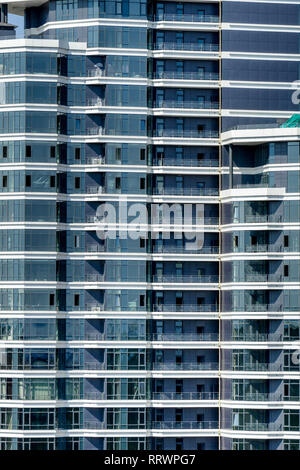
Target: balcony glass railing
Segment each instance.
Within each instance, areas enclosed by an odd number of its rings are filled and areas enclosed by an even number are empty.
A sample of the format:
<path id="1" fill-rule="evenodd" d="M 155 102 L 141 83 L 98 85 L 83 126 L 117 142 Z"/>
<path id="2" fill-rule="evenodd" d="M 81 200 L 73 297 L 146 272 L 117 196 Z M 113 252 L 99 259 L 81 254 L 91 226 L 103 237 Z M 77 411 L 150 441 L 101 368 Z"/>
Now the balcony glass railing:
<path id="1" fill-rule="evenodd" d="M 187 158 L 181 159 L 174 159 L 170 158 L 158 159 L 158 158 L 153 160 L 152 165 L 155 166 L 174 166 L 201 167 L 218 167 L 219 163 L 219 160 L 215 159 L 216 158 L 208 159 L 191 159 Z"/>
<path id="2" fill-rule="evenodd" d="M 158 312 L 217 312 L 219 307 L 215 304 L 185 304 L 179 305 L 175 304 L 171 304 L 165 303 L 167 304 L 161 304 L 153 305 L 153 311 Z"/>
<path id="3" fill-rule="evenodd" d="M 158 21 L 179 22 L 187 22 L 208 23 L 218 23 L 219 21 L 219 17 L 217 16 L 210 15 L 188 14 L 177 14 L 161 13 L 163 14 L 156 15 L 154 16 L 153 21 L 160 22 Z"/>
<path id="4" fill-rule="evenodd" d="M 168 195 L 189 196 L 218 196 L 219 192 L 217 188 L 193 188 L 189 187 L 185 188 L 163 187 L 165 188 L 153 188 L 152 192 L 154 196 L 155 195 Z"/>
<path id="5" fill-rule="evenodd" d="M 232 428 L 233 430 L 246 431 L 268 432 L 269 431 L 280 431 L 283 429 L 282 424 L 257 422 L 255 423 L 247 423 L 240 425 L 233 425 Z"/>
<path id="6" fill-rule="evenodd" d="M 188 370 L 192 371 L 193 370 L 197 371 L 218 370 L 219 366 L 220 365 L 216 362 L 205 362 L 201 363 L 193 362 L 174 363 L 165 362 L 165 363 L 156 362 L 152 364 L 152 369 L 155 370 Z"/>
<path id="7" fill-rule="evenodd" d="M 204 72 L 172 71 L 157 71 L 152 73 L 152 79 L 159 79 L 182 80 L 219 80 L 219 73 L 217 72 Z"/>
<path id="8" fill-rule="evenodd" d="M 179 51 L 186 51 L 209 52 L 218 52 L 219 48 L 219 44 L 198 44 L 197 42 L 189 43 L 164 42 L 160 43 L 154 43 L 153 46 L 153 50 L 167 50 L 174 51 L 172 50 Z"/>
<path id="9" fill-rule="evenodd" d="M 152 422 L 152 427 L 155 429 L 199 429 L 203 430 L 208 429 L 213 429 L 217 430 L 219 428 L 219 424 L 218 421 L 159 421 L 155 422 Z"/>
<path id="10" fill-rule="evenodd" d="M 185 100 L 181 101 L 171 100 L 162 100 L 158 101 L 154 101 L 153 105 L 151 106 L 154 108 L 165 108 L 188 109 L 208 109 L 210 110 L 215 109 L 219 109 L 219 104 L 218 102 L 210 101 L 191 101 Z"/>
<path id="11" fill-rule="evenodd" d="M 212 246 L 202 247 L 201 249 L 197 250 L 187 250 L 187 248 L 183 246 L 182 247 L 170 246 L 160 246 L 159 245 L 152 247 L 151 253 L 155 253 L 165 254 L 174 253 L 187 253 L 208 254 L 218 254 L 219 252 L 219 247 L 217 246 Z"/>
<path id="12" fill-rule="evenodd" d="M 187 219 L 175 217 L 168 223 L 163 219 L 165 218 L 160 219 L 159 217 L 153 218 L 151 224 L 160 226 L 161 225 L 165 225 L 163 226 L 170 225 L 198 225 L 198 226 L 202 224 L 206 226 L 213 225 L 218 225 L 220 220 L 216 217 L 207 217 L 205 216 L 203 220 L 204 221 L 200 221 L 196 218 L 192 217 Z M 98 219 L 96 215 L 86 215 L 86 221 L 80 220 L 75 216 L 69 219 L 67 223 L 80 223 L 84 224 L 85 223 L 98 224 L 102 222 L 102 218 Z"/>
<path id="13" fill-rule="evenodd" d="M 257 392 L 255 393 L 247 393 L 239 395 L 235 395 L 233 396 L 233 400 L 238 401 L 280 401 L 284 400 L 282 394 L 278 393 Z"/>
<path id="14" fill-rule="evenodd" d="M 232 340 L 235 341 L 256 342 L 279 342 L 283 341 L 283 335 L 279 334 L 258 333 L 246 334 L 248 333 L 245 334 L 233 335 Z"/>
<path id="15" fill-rule="evenodd" d="M 154 275 L 152 279 L 152 282 L 157 283 L 165 283 L 169 282 L 176 283 L 214 283 L 218 282 L 220 276 L 216 275 L 203 275 L 199 276 L 195 275 L 176 275 L 168 274 L 170 275 L 165 274 L 167 275 Z"/>
<path id="16" fill-rule="evenodd" d="M 207 400 L 218 400 L 219 396 L 220 395 L 216 392 L 182 392 L 178 393 L 174 392 L 153 392 L 152 395 L 152 400 Z"/>
<path id="17" fill-rule="evenodd" d="M 216 139 L 219 135 L 218 131 L 209 130 L 205 131 L 205 130 L 201 131 L 193 130 L 186 130 L 166 129 L 154 129 L 153 132 L 153 137 L 157 137 L 178 138 L 195 138 L 199 139 L 208 138 L 212 138 Z"/>

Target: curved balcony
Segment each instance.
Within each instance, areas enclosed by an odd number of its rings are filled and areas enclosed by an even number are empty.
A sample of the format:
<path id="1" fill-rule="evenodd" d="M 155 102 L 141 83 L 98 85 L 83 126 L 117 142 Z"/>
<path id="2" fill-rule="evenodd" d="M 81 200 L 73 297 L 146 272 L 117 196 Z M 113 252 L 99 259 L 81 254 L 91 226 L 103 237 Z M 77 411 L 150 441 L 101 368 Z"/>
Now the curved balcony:
<path id="1" fill-rule="evenodd" d="M 217 44 L 198 44 L 195 42 L 190 43 L 186 42 L 187 43 L 166 42 L 163 42 L 159 43 L 154 43 L 153 46 L 153 50 L 157 50 L 180 51 L 185 51 L 208 52 L 218 52 L 219 50 L 219 45 Z"/>

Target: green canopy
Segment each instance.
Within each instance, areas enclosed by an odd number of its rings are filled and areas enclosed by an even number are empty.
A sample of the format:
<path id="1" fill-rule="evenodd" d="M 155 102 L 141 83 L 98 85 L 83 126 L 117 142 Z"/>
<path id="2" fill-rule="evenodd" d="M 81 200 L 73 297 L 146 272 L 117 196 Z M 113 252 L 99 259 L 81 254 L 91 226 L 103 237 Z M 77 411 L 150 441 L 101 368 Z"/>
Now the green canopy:
<path id="1" fill-rule="evenodd" d="M 286 121 L 279 127 L 284 128 L 300 127 L 300 114 L 294 114 Z"/>

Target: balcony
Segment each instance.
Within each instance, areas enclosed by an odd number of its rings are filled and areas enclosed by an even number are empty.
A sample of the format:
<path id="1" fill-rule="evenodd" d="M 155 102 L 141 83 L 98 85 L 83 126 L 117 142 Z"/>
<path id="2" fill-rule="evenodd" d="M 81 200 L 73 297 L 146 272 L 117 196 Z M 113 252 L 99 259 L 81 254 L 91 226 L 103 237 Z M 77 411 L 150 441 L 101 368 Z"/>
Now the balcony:
<path id="1" fill-rule="evenodd" d="M 152 395 L 151 399 L 154 400 L 168 400 L 166 401 L 173 400 L 181 400 L 179 401 L 186 400 L 218 400 L 219 398 L 219 393 L 217 392 L 182 392 L 178 393 L 174 392 L 153 392 Z"/>
<path id="2" fill-rule="evenodd" d="M 185 130 L 165 129 L 154 129 L 153 132 L 153 137 L 157 137 L 178 138 L 195 138 L 199 139 L 208 138 L 216 139 L 220 136 L 218 131 L 209 130 L 205 131 L 189 130 Z"/>
<path id="3" fill-rule="evenodd" d="M 89 107 L 102 107 L 106 105 L 105 100 L 104 98 L 98 97 L 93 97 L 95 98 L 91 98 L 87 99 L 86 105 Z"/>
<path id="4" fill-rule="evenodd" d="M 219 429 L 219 425 L 218 421 L 155 421 L 157 422 L 152 422 L 152 428 L 155 429 L 165 430 L 168 429 L 181 429 L 183 430 L 188 429 L 209 430 L 213 430 L 211 429 L 217 430 Z"/>
<path id="5" fill-rule="evenodd" d="M 152 79 L 156 79 L 179 80 L 194 80 L 198 81 L 201 80 L 214 81 L 219 80 L 219 72 L 195 72 L 181 71 L 183 72 L 177 71 L 157 71 L 152 73 Z"/>
<path id="6" fill-rule="evenodd" d="M 153 166 L 171 166 L 194 167 L 218 167 L 219 165 L 219 160 L 217 159 L 192 159 L 186 158 L 182 159 L 170 158 L 156 158 L 152 163 Z"/>
<path id="7" fill-rule="evenodd" d="M 155 333 L 150 336 L 150 337 L 152 341 L 174 341 L 178 342 L 185 341 L 218 341 L 219 337 L 219 333 L 204 333 L 200 334 L 188 333 L 177 334 L 173 333 Z"/>
<path id="8" fill-rule="evenodd" d="M 170 196 L 168 195 L 185 196 L 218 196 L 219 192 L 217 188 L 193 188 L 189 187 L 183 188 L 165 187 L 163 188 L 153 188 L 152 192 L 154 196 L 155 195 Z"/>
<path id="9" fill-rule="evenodd" d="M 217 371 L 219 370 L 219 364 L 216 362 L 205 362 L 201 363 L 193 362 L 184 362 L 176 364 L 177 363 L 172 363 L 154 362 L 152 365 L 152 369 L 155 370 L 167 370 L 190 371 L 206 371 L 210 370 Z"/>
<path id="10" fill-rule="evenodd" d="M 219 45 L 217 44 L 199 44 L 196 42 L 190 43 L 162 42 L 160 43 L 154 43 L 153 46 L 153 50 L 157 50 L 178 51 L 186 51 L 207 52 L 218 52 L 219 50 Z"/>
<path id="11" fill-rule="evenodd" d="M 281 342 L 284 340 L 282 334 L 278 334 L 258 333 L 249 334 L 245 334 L 233 335 L 232 340 L 233 341 L 254 342 Z"/>
<path id="12" fill-rule="evenodd" d="M 213 225 L 218 225 L 220 220 L 216 217 L 204 217 L 204 221 L 200 221 L 196 218 L 192 217 L 185 220 L 182 218 L 175 217 L 168 223 L 163 218 L 161 219 L 158 217 L 154 218 L 153 216 L 152 225 L 171 225 L 169 226 L 178 225 L 200 225 L 200 223 L 206 226 Z M 96 215 L 88 215 L 86 218 L 86 223 L 97 224 L 102 224 L 102 218 L 98 219 Z M 80 221 L 76 216 L 69 219 L 67 223 L 84 223 L 84 221 Z"/>
<path id="13" fill-rule="evenodd" d="M 153 275 L 152 280 L 153 283 L 217 283 L 219 279 L 219 275 L 200 275 L 202 276 L 194 275 L 178 275 L 172 274 L 166 275 L 168 274 L 164 275 Z"/>
<path id="14" fill-rule="evenodd" d="M 160 101 L 155 101 L 152 105 L 153 108 L 164 108 L 187 109 L 201 109 L 218 110 L 219 108 L 219 103 L 214 101 L 191 101 L 185 100 L 181 101 L 173 100 L 158 100 Z"/>
<path id="15" fill-rule="evenodd" d="M 245 223 L 282 223 L 284 218 L 280 215 L 274 215 L 260 214 L 262 215 L 256 214 L 258 215 L 249 215 L 245 217 Z M 240 221 L 235 220 L 234 223 L 242 223 L 244 222 Z"/>
<path id="16" fill-rule="evenodd" d="M 235 395 L 232 400 L 239 401 L 282 401 L 283 399 L 283 395 L 279 393 L 258 392 L 254 392 L 256 393 L 247 393 L 239 395 Z"/>
<path id="17" fill-rule="evenodd" d="M 254 423 L 245 423 L 241 425 L 233 425 L 231 430 L 238 431 L 262 432 L 281 431 L 283 430 L 283 425 L 279 423 L 266 423 L 256 422 Z M 297 431 L 299 431 L 299 427 L 298 426 Z"/>
<path id="18" fill-rule="evenodd" d="M 153 311 L 156 312 L 218 312 L 218 308 L 220 308 L 215 304 L 187 304 L 183 303 L 182 305 L 174 304 L 154 304 L 153 307 Z"/>
<path id="19" fill-rule="evenodd" d="M 158 22 L 162 21 L 175 22 L 179 22 L 212 23 L 219 23 L 219 17 L 217 16 L 208 15 L 190 14 L 175 14 L 161 13 L 163 14 L 156 15 L 154 16 L 153 21 Z"/>
<path id="20" fill-rule="evenodd" d="M 100 77 L 122 78 L 126 79 L 131 78 L 136 78 L 147 79 L 147 76 L 133 71 L 129 77 L 128 74 L 123 74 L 122 72 L 116 71 L 108 71 L 103 68 L 95 67 L 94 67 L 87 70 L 87 76 L 90 77 L 97 77 L 102 78 Z"/>
<path id="21" fill-rule="evenodd" d="M 86 164 L 91 165 L 104 165 L 105 163 L 105 157 L 103 156 L 97 156 L 95 157 L 87 157 L 86 160 Z"/>
<path id="22" fill-rule="evenodd" d="M 245 248 L 245 252 L 258 253 L 277 252 L 281 252 L 284 250 L 283 249 L 282 245 L 265 244 L 258 244 L 256 245 L 246 245 Z"/>
<path id="23" fill-rule="evenodd" d="M 151 251 L 149 252 L 160 254 L 192 253 L 199 254 L 218 254 L 219 252 L 219 247 L 217 246 L 210 246 L 202 247 L 201 249 L 197 250 L 187 250 L 184 246 L 180 247 L 174 246 L 165 246 L 155 245 L 157 246 L 153 246 Z"/>

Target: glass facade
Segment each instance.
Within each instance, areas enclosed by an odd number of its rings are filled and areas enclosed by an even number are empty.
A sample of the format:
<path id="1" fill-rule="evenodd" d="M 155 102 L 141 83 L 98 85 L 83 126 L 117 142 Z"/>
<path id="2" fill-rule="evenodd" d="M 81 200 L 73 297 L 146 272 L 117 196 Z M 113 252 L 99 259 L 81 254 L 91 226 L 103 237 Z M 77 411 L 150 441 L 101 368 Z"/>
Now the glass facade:
<path id="1" fill-rule="evenodd" d="M 8 1 L 2 6 L 5 25 L 7 11 L 24 15 L 25 39 L 14 41 L 14 28 L 7 24 L 0 32 L 0 269 L 0 450 L 134 450 L 299 449 L 299 361 L 294 360 L 300 336 L 299 309 L 299 222 L 299 137 L 284 133 L 278 126 L 300 108 L 292 102 L 293 82 L 299 79 L 299 6 L 288 2 L 241 1 L 53 0 L 32 3 Z M 269 126 L 271 134 L 258 134 L 263 126 Z"/>

